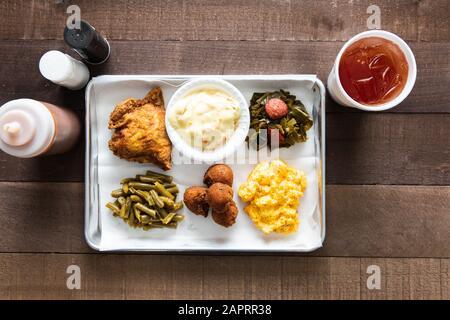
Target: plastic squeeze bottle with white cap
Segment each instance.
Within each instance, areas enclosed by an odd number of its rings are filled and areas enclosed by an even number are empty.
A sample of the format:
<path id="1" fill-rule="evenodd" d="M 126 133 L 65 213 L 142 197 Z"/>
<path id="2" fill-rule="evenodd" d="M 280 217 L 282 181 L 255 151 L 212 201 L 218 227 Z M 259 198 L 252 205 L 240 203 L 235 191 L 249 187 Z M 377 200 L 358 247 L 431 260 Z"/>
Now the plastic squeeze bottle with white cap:
<path id="1" fill-rule="evenodd" d="M 39 64 L 39 68 L 42 76 L 54 83 L 72 90 L 79 90 L 86 86 L 87 82 L 89 81 L 90 75 L 88 68 L 81 62 L 59 51 L 53 50 L 44 54 L 41 58 Z"/>
<path id="2" fill-rule="evenodd" d="M 80 134 L 80 124 L 78 119 L 72 111 L 61 108 L 51 104 L 30 99 L 18 99 L 9 102 L 0 107 L 0 149 L 5 152 L 13 156 L 23 158 L 30 158 L 42 155 L 59 154 L 67 151 L 75 145 Z"/>

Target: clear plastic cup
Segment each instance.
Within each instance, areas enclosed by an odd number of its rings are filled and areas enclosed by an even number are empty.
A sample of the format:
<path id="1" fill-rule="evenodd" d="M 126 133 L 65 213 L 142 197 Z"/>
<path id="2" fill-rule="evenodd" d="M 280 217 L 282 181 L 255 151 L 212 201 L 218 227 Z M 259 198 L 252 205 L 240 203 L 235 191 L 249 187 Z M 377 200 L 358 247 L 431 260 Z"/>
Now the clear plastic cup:
<path id="1" fill-rule="evenodd" d="M 345 43 L 345 44 L 340 51 L 328 79 L 328 90 L 332 98 L 339 104 L 344 106 L 356 108 L 367 111 L 382 111 L 393 108 L 399 104 L 409 95 L 413 88 L 417 77 L 417 67 L 415 58 L 413 52 L 403 39 L 392 33 L 381 30 L 372 30 L 358 34 Z M 347 94 L 342 85 L 339 78 L 339 66 L 342 55 L 350 45 L 361 39 L 369 37 L 380 37 L 391 41 L 400 47 L 406 58 L 408 65 L 408 75 L 406 85 L 398 96 L 391 101 L 378 105 L 365 105 L 356 101 Z"/>

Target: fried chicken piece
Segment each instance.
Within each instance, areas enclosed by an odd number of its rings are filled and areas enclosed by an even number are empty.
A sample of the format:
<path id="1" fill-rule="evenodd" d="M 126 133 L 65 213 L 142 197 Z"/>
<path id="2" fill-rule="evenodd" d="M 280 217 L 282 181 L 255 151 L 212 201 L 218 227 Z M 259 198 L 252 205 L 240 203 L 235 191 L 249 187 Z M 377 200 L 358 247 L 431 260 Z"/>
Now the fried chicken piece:
<path id="1" fill-rule="evenodd" d="M 228 166 L 224 164 L 217 164 L 212 166 L 206 171 L 206 172 L 204 176 L 204 183 L 208 186 L 210 186 L 218 182 L 228 185 L 232 188 L 233 182 L 233 173 L 232 169 Z"/>
<path id="2" fill-rule="evenodd" d="M 207 190 L 205 187 L 201 187 L 193 186 L 185 190 L 184 197 L 184 202 L 187 208 L 195 214 L 200 215 L 207 217 L 209 210 L 209 205 L 207 201 Z"/>
<path id="3" fill-rule="evenodd" d="M 130 161 L 134 161 L 142 163 L 153 163 L 165 170 L 171 169 L 172 165 L 171 161 L 172 145 L 166 132 L 165 123 L 165 112 L 164 101 L 160 87 L 155 87 L 143 99 L 139 100 L 131 98 L 117 105 L 110 116 L 109 125 L 109 129 L 115 129 L 109 144 L 109 148 L 116 156 Z"/>

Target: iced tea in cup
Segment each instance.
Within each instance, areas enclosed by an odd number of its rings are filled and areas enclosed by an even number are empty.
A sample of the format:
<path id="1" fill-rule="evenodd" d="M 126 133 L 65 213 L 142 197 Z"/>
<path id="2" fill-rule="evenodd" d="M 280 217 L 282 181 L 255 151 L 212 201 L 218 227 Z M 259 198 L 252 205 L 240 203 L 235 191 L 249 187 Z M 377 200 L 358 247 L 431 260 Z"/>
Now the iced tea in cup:
<path id="1" fill-rule="evenodd" d="M 401 38 L 390 32 L 379 30 L 373 30 L 357 34 L 347 42 L 340 51 L 328 79 L 328 89 L 333 99 L 338 103 L 345 106 L 352 107 L 367 111 L 383 111 L 394 107 L 399 104 L 409 95 L 415 84 L 417 73 L 417 68 L 415 58 L 410 48 Z"/>

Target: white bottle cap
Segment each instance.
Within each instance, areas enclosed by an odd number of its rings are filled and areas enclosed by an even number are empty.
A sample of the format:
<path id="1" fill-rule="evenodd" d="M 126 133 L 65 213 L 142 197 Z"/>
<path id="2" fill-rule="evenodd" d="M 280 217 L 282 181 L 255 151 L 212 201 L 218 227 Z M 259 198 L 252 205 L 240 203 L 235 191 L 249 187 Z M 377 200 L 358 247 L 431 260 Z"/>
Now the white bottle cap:
<path id="1" fill-rule="evenodd" d="M 53 141 L 55 130 L 55 124 L 50 111 L 40 102 L 30 99 L 17 99 L 9 102 L 0 107 L 0 149 L 9 154 L 17 157 L 26 158 L 34 157 L 46 151 Z"/>
<path id="2" fill-rule="evenodd" d="M 5 113 L 0 119 L 1 128 L 0 135 L 0 139 L 7 144 L 13 146 L 21 146 L 31 141 L 35 134 L 36 129 L 36 125 L 32 117 L 28 113 L 21 110 L 12 110 Z"/>
<path id="3" fill-rule="evenodd" d="M 39 68 L 42 75 L 45 78 L 56 84 L 63 86 L 69 89 L 76 90 L 83 88 L 89 80 L 89 76 L 90 76 L 88 68 L 81 62 L 59 51 L 53 50 L 44 54 L 41 58 L 39 64 Z"/>

